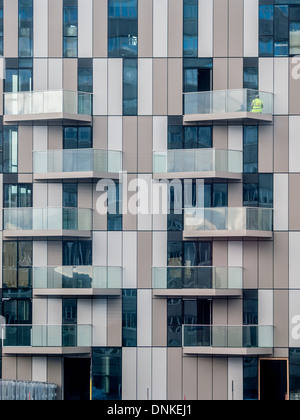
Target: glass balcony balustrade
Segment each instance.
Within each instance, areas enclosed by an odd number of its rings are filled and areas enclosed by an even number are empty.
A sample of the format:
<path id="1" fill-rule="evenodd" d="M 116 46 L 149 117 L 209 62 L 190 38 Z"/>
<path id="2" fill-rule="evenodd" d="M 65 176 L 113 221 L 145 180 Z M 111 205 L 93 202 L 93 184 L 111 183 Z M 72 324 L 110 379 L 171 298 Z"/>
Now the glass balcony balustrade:
<path id="1" fill-rule="evenodd" d="M 52 347 L 56 348 L 67 347 L 91 347 L 92 343 L 92 325 L 12 325 L 7 325 L 2 328 L 2 342 L 3 347 L 24 347 L 41 348 Z"/>
<path id="2" fill-rule="evenodd" d="M 184 93 L 184 118 L 185 122 L 235 119 L 249 119 L 267 121 L 272 122 L 273 106 L 274 99 L 272 93 L 265 92 L 248 89 L 241 89 L 239 90 L 231 90 L 215 91 L 188 93 Z"/>
<path id="3" fill-rule="evenodd" d="M 67 266 L 62 266 L 58 267 L 33 267 L 33 288 L 36 289 L 122 289 L 122 279 L 123 271 L 122 267 L 107 267 L 85 266 L 79 266 L 75 267 Z"/>
<path id="4" fill-rule="evenodd" d="M 229 290 L 238 290 L 243 289 L 243 267 L 213 267 L 201 266 L 199 267 L 173 267 L 153 268 L 153 288 L 156 289 L 206 289 Z"/>
<path id="5" fill-rule="evenodd" d="M 153 163 L 154 161 L 154 174 L 159 174 L 159 177 L 165 178 L 168 174 L 172 177 L 177 174 L 181 177 L 182 175 L 187 174 L 194 175 L 195 178 L 199 173 L 199 178 L 206 177 L 240 178 L 243 171 L 243 152 L 234 150 L 208 149 L 173 150 L 154 152 Z"/>
<path id="6" fill-rule="evenodd" d="M 205 208 L 197 209 L 195 208 L 185 209 L 184 220 L 184 236 L 189 237 L 190 235 L 194 237 L 207 235 L 210 236 L 257 236 L 272 237 L 273 223 L 273 210 L 268 208 L 253 208 L 245 207 L 237 208 L 233 207 L 225 208 L 222 207 L 218 208 Z"/>
<path id="7" fill-rule="evenodd" d="M 256 325 L 238 326 L 192 325 L 183 325 L 183 346 L 186 347 L 237 348 L 265 348 L 263 349 L 273 348 L 274 344 L 274 326 L 260 326 Z"/>
<path id="8" fill-rule="evenodd" d="M 3 229 L 9 232 L 18 231 L 18 232 L 25 231 L 47 232 L 56 231 L 92 231 L 92 209 L 70 208 L 48 208 L 7 208 L 3 210 Z"/>
<path id="9" fill-rule="evenodd" d="M 24 92 L 4 93 L 4 121 L 8 122 L 21 121 L 47 120 L 56 119 L 76 120 L 84 122 L 91 122 L 92 108 L 92 96 L 90 93 L 62 90 L 51 90 L 47 91 L 38 91 Z"/>
<path id="10" fill-rule="evenodd" d="M 43 175 L 43 178 L 55 178 L 55 174 L 59 178 L 64 177 L 64 174 L 73 173 L 77 173 L 76 177 L 84 176 L 85 173 L 89 174 L 94 173 L 96 177 L 99 174 L 119 174 L 122 170 L 122 152 L 116 151 L 111 151 L 92 149 L 71 149 L 66 150 L 52 150 L 33 153 L 33 171 L 37 179 L 39 175 Z"/>

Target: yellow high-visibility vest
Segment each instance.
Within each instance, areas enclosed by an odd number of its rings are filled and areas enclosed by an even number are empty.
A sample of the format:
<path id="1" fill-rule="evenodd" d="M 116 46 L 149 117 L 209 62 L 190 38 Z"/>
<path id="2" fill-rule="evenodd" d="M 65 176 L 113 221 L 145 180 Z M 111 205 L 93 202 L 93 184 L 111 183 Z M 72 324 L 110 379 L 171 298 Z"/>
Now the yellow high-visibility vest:
<path id="1" fill-rule="evenodd" d="M 253 100 L 252 104 L 252 108 L 251 112 L 256 113 L 262 113 L 263 105 L 263 101 L 258 98 L 257 98 Z"/>

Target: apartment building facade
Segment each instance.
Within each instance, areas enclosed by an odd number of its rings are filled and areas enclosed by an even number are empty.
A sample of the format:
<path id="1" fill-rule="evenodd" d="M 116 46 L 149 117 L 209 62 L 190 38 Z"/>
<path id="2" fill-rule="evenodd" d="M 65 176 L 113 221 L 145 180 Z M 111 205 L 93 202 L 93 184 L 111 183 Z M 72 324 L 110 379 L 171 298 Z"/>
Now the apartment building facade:
<path id="1" fill-rule="evenodd" d="M 256 0 L 0 0 L 1 123 L 1 238 L 2 268 L 0 273 L 1 311 L 4 321 L 1 351 L 2 379 L 53 383 L 58 386 L 58 399 L 129 400 L 243 400 L 300 398 L 300 285 L 298 274 L 300 239 L 299 186 L 300 76 L 298 56 L 300 52 L 300 1 Z M 129 203 L 136 202 L 137 191 L 155 183 L 166 185 L 164 199 L 170 201 L 170 214 L 154 213 L 153 197 L 150 193 L 147 211 L 129 212 Z M 108 206 L 108 214 L 100 214 L 105 202 Z"/>

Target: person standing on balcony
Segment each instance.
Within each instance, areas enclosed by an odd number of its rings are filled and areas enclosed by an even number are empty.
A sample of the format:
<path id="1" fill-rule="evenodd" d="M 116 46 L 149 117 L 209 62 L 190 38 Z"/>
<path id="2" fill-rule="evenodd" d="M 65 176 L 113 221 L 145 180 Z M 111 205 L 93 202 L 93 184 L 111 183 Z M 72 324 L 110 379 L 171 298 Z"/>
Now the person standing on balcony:
<path id="1" fill-rule="evenodd" d="M 255 99 L 252 101 L 251 108 L 252 106 L 251 112 L 256 113 L 262 113 L 262 111 L 264 107 L 263 101 L 259 98 L 259 95 L 256 95 Z"/>

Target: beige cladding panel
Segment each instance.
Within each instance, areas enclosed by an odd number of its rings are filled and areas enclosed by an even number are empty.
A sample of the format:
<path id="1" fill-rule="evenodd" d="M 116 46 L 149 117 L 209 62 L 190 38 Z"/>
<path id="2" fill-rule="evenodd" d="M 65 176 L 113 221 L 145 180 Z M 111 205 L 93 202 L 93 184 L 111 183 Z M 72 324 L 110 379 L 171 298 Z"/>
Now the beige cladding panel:
<path id="1" fill-rule="evenodd" d="M 63 24 L 62 26 L 63 18 L 63 0 L 50 0 L 49 3 L 49 58 L 61 58 L 63 54 L 62 47 L 63 49 Z"/>
<path id="2" fill-rule="evenodd" d="M 228 89 L 242 89 L 243 87 L 243 59 L 241 58 L 230 58 L 228 61 Z"/>
<path id="3" fill-rule="evenodd" d="M 183 103 L 182 99 L 183 91 L 183 76 L 182 72 L 183 64 L 183 59 L 169 59 L 168 62 L 168 115 L 182 115 L 183 111 Z"/>
<path id="4" fill-rule="evenodd" d="M 168 371 L 167 389 L 168 395 L 168 400 L 174 401 L 177 400 L 179 401 L 182 400 L 182 363 L 183 365 L 182 348 L 168 348 L 168 355 L 167 359 L 168 367 L 167 371 Z"/>
<path id="5" fill-rule="evenodd" d="M 243 32 L 244 4 L 244 0 L 229 0 L 229 52 L 228 50 L 229 57 L 243 57 Z"/>
<path id="6" fill-rule="evenodd" d="M 168 28 L 169 34 L 168 53 L 169 58 L 182 57 L 183 35 L 183 0 L 169 0 L 169 15 Z"/>
<path id="7" fill-rule="evenodd" d="M 272 289 L 274 285 L 273 278 L 273 241 L 260 241 L 258 244 L 259 258 L 258 256 L 259 266 L 258 264 L 259 270 L 259 289 Z"/>
<path id="8" fill-rule="evenodd" d="M 154 297 L 153 302 L 153 340 L 153 347 L 167 347 L 167 299 L 155 299 Z"/>
<path id="9" fill-rule="evenodd" d="M 78 90 L 78 60 L 76 59 L 72 59 L 68 58 L 63 60 L 63 86 L 65 90 L 76 91 Z"/>
<path id="10" fill-rule="evenodd" d="M 5 380 L 16 380 L 17 378 L 17 357 L 15 356 L 5 356 L 7 357 L 2 357 L 2 379 Z"/>
<path id="11" fill-rule="evenodd" d="M 58 150 L 63 148 L 63 130 L 61 126 L 49 126 L 48 131 L 48 149 L 51 150 Z"/>
<path id="12" fill-rule="evenodd" d="M 287 326 L 289 323 L 289 299 L 288 290 L 274 290 L 274 328 L 275 326 L 274 335 L 274 347 L 289 347 L 289 332 Z"/>
<path id="13" fill-rule="evenodd" d="M 162 116 L 168 114 L 168 96 L 167 92 L 168 88 L 168 59 L 154 59 L 153 62 L 153 115 Z"/>
<path id="14" fill-rule="evenodd" d="M 212 400 L 213 396 L 213 357 L 198 357 L 198 400 L 205 401 Z"/>
<path id="15" fill-rule="evenodd" d="M 245 241 L 244 244 L 244 289 L 258 289 L 258 245 L 257 241 Z"/>
<path id="16" fill-rule="evenodd" d="M 274 119 L 274 172 L 281 173 L 287 173 L 289 169 L 289 120 L 288 116 L 275 116 Z"/>
<path id="17" fill-rule="evenodd" d="M 4 56 L 7 58 L 13 58 L 18 57 L 18 0 L 4 0 L 3 5 L 3 11 L 4 29 L 5 27 L 3 40 Z"/>
<path id="18" fill-rule="evenodd" d="M 226 358 L 213 358 L 213 400 L 227 400 L 228 394 L 228 359 Z"/>
<path id="19" fill-rule="evenodd" d="M 32 161 L 33 139 L 33 131 L 32 126 L 20 126 L 18 136 L 18 173 L 32 173 L 33 171 Z"/>
<path id="20" fill-rule="evenodd" d="M 47 250 L 48 248 L 48 266 L 61 266 L 62 264 L 62 242 L 56 241 L 50 241 L 49 240 Z"/>
<path id="21" fill-rule="evenodd" d="M 274 235 L 274 289 L 287 289 L 289 284 L 289 236 L 288 232 L 275 232 Z"/>
<path id="22" fill-rule="evenodd" d="M 137 164 L 138 142 L 138 121 L 137 117 L 123 117 L 123 148 L 124 152 L 123 155 L 123 170 L 132 173 L 137 173 Z"/>
<path id="23" fill-rule="evenodd" d="M 106 150 L 107 149 L 108 137 L 108 124 L 107 117 L 95 116 L 93 118 L 93 145 L 95 149 L 102 149 Z"/>
<path id="24" fill-rule="evenodd" d="M 63 381 L 63 359 L 60 357 L 49 357 L 48 360 L 48 368 L 47 366 L 48 374 L 48 382 L 51 383 L 55 384 L 58 386 L 57 393 L 57 398 L 59 401 L 62 397 Z"/>
<path id="25" fill-rule="evenodd" d="M 17 359 L 17 380 L 24 381 L 31 381 L 32 379 L 32 358 L 30 357 L 20 357 L 20 355 Z"/>
<path id="26" fill-rule="evenodd" d="M 94 58 L 102 58 L 107 57 L 108 29 L 108 23 L 107 19 L 102 18 L 107 16 L 108 10 L 108 2 L 105 1 L 93 0 L 93 36 L 94 40 L 93 45 L 93 54 Z"/>
<path id="27" fill-rule="evenodd" d="M 142 288 L 151 289 L 152 287 L 152 232 L 138 232 L 138 288 L 144 289 Z"/>
<path id="28" fill-rule="evenodd" d="M 153 169 L 153 117 L 146 117 L 140 116 L 138 119 L 138 172 L 143 173 L 152 173 Z"/>
<path id="29" fill-rule="evenodd" d="M 107 302 L 107 345 L 111 347 L 118 347 L 122 346 L 122 299 L 107 299 Z"/>
<path id="30" fill-rule="evenodd" d="M 214 57 L 224 57 L 228 56 L 228 4 L 229 4 L 228 0 L 214 0 Z"/>
<path id="31" fill-rule="evenodd" d="M 145 58 L 152 57 L 153 47 L 153 0 L 138 0 L 138 24 L 139 22 L 138 29 L 138 54 L 140 58 Z"/>
<path id="32" fill-rule="evenodd" d="M 136 231 L 137 229 L 137 215 L 133 214 L 129 211 L 126 212 L 128 213 L 123 215 L 123 231 Z M 127 188 L 128 190 L 128 185 L 137 178 L 137 174 L 128 174 L 127 179 Z M 130 192 L 128 191 L 127 195 L 128 193 L 127 201 L 131 200 L 136 195 L 135 191 Z"/>
<path id="33" fill-rule="evenodd" d="M 195 357 L 183 357 L 183 399 L 186 400 L 197 400 L 198 395 L 197 394 L 197 378 L 198 374 L 197 367 L 197 358 Z"/>

